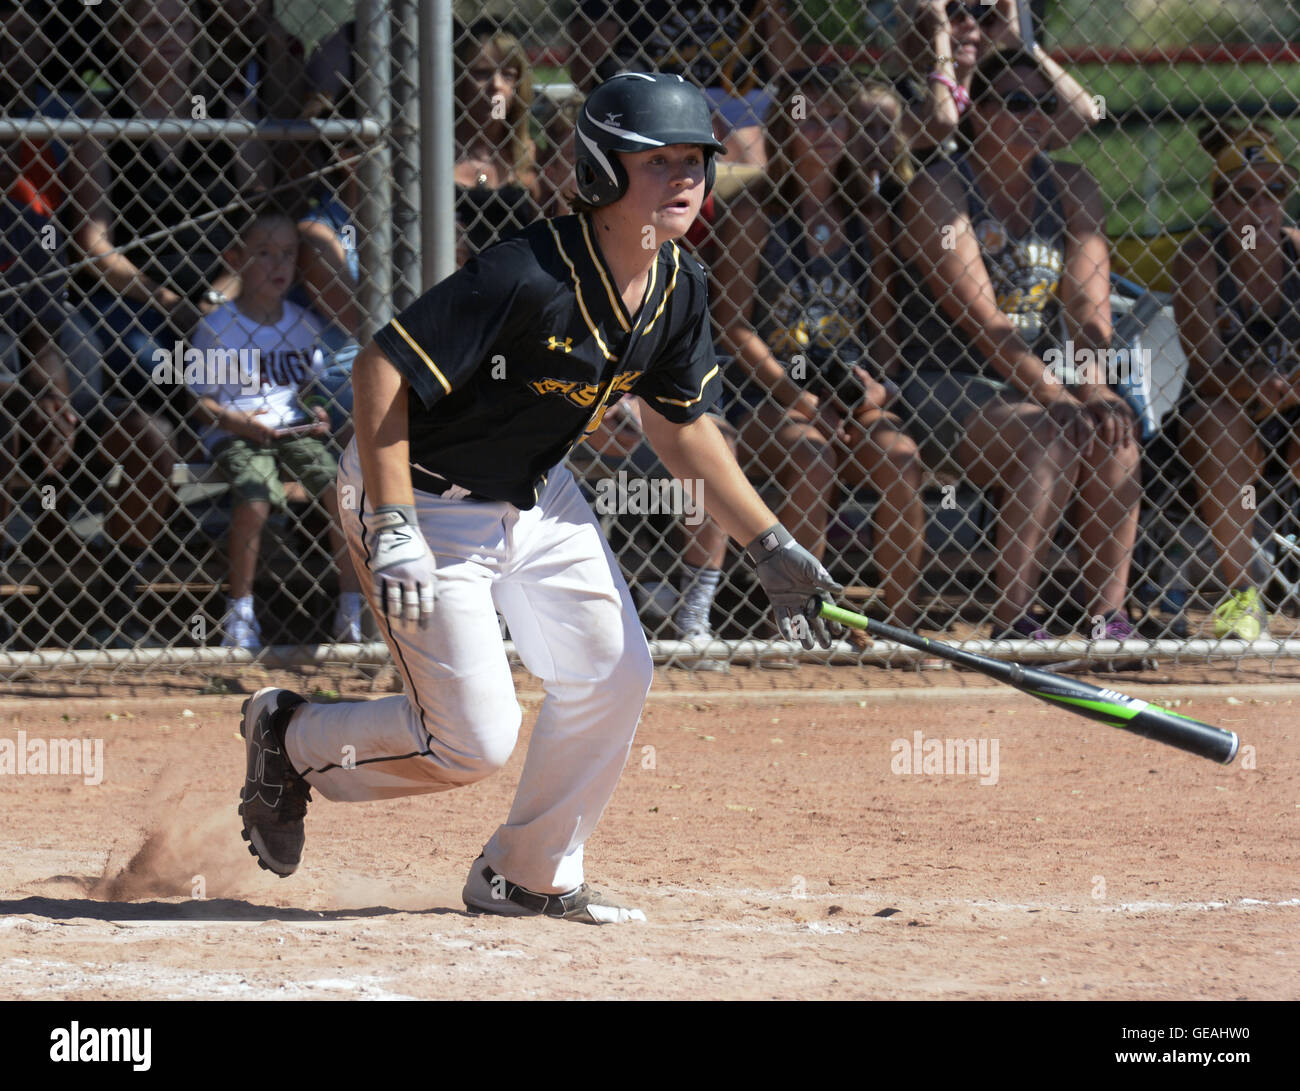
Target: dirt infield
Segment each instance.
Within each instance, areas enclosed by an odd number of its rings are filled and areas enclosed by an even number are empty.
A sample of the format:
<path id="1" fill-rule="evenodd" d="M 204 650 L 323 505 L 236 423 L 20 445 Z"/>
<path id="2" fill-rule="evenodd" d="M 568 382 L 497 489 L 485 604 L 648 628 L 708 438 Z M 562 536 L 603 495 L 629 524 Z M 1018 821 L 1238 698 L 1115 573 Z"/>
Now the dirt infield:
<path id="1" fill-rule="evenodd" d="M 922 691 L 880 686 L 812 689 L 794 672 L 786 691 L 696 693 L 665 689 L 649 705 L 621 786 L 588 849 L 589 878 L 646 909 L 649 924 L 600 929 L 552 921 L 487 919 L 466 914 L 458 897 L 468 864 L 507 810 L 524 754 L 527 733 L 508 768 L 487 782 L 448 794 L 365 805 L 312 804 L 303 869 L 286 881 L 260 872 L 239 838 L 235 802 L 244 771 L 236 727 L 241 695 L 0 700 L 0 745 L 102 738 L 103 765 L 80 775 L 0 774 L 0 848 L 6 862 L 0 895 L 0 997 L 30 999 L 333 998 L 1086 998 L 1169 999 L 1300 998 L 1300 885 L 1295 864 L 1300 791 L 1300 691 L 1256 686 L 1194 691 L 1127 686 L 1242 734 L 1243 756 L 1226 768 L 1048 708 L 1010 691 L 946 672 Z M 973 740 L 969 748 L 950 746 L 946 772 L 925 766 L 929 740 Z"/>

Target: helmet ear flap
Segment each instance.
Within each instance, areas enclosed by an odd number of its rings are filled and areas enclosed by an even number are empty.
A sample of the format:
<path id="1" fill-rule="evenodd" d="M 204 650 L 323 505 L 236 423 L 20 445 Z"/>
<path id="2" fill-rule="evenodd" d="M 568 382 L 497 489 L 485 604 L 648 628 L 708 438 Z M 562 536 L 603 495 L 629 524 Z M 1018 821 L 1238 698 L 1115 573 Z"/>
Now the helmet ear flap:
<path id="1" fill-rule="evenodd" d="M 705 183 L 704 194 L 704 198 L 707 198 L 715 186 L 717 169 L 716 164 L 716 154 L 708 153 L 707 158 L 704 183 Z"/>
<path id="2" fill-rule="evenodd" d="M 626 193 L 628 185 L 628 176 L 616 152 L 606 152 L 607 158 L 615 175 L 612 183 L 608 177 L 588 155 L 579 154 L 575 163 L 575 178 L 580 198 L 593 207 L 601 207 L 614 203 Z"/>

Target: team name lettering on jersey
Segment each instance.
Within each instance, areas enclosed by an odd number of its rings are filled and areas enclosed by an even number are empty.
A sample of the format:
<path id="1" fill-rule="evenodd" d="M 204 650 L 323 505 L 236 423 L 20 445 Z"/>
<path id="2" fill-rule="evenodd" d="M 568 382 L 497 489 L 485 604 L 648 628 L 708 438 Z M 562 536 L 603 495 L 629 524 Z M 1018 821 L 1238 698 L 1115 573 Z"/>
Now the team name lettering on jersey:
<path id="1" fill-rule="evenodd" d="M 557 394 L 563 396 L 574 405 L 584 409 L 593 407 L 601 397 L 604 387 L 599 384 L 592 384 L 575 381 L 548 378 L 531 382 L 528 386 L 540 395 L 548 395 Z M 619 373 L 610 383 L 606 398 L 613 397 L 631 390 L 642 374 L 641 371 Z"/>

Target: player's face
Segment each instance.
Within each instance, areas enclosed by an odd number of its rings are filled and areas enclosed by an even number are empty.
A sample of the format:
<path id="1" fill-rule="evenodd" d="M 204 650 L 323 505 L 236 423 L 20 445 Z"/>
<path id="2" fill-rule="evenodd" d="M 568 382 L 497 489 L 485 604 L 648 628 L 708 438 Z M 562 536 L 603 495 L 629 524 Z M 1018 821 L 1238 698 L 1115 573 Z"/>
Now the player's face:
<path id="1" fill-rule="evenodd" d="M 260 303 L 269 303 L 284 298 L 296 274 L 299 239 L 296 227 L 290 223 L 277 221 L 260 226 L 249 232 L 240 256 L 241 295 Z"/>
<path id="2" fill-rule="evenodd" d="M 621 161 L 629 178 L 626 195 L 611 207 L 621 219 L 633 222 L 644 236 L 646 227 L 652 228 L 656 244 L 678 238 L 685 234 L 698 215 L 704 197 L 705 153 L 699 146 L 682 144 L 621 155 Z"/>

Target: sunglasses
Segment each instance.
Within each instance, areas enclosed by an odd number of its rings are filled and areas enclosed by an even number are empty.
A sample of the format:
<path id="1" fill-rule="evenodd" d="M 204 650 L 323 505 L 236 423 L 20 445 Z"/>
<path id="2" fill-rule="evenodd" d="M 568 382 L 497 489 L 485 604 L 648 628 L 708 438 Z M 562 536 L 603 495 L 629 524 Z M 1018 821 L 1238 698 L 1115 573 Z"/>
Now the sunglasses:
<path id="1" fill-rule="evenodd" d="M 998 12 L 993 3 L 963 3 L 958 0 L 952 0 L 946 6 L 945 13 L 949 23 L 956 22 L 963 14 L 978 24 L 988 21 Z"/>
<path id="2" fill-rule="evenodd" d="M 1044 114 L 1053 115 L 1059 107 L 1059 97 L 1054 91 L 1050 91 L 1039 97 L 1035 96 L 1024 90 L 1016 90 L 1006 95 L 998 104 L 1003 109 L 1015 114 L 1027 114 L 1040 109 Z"/>

